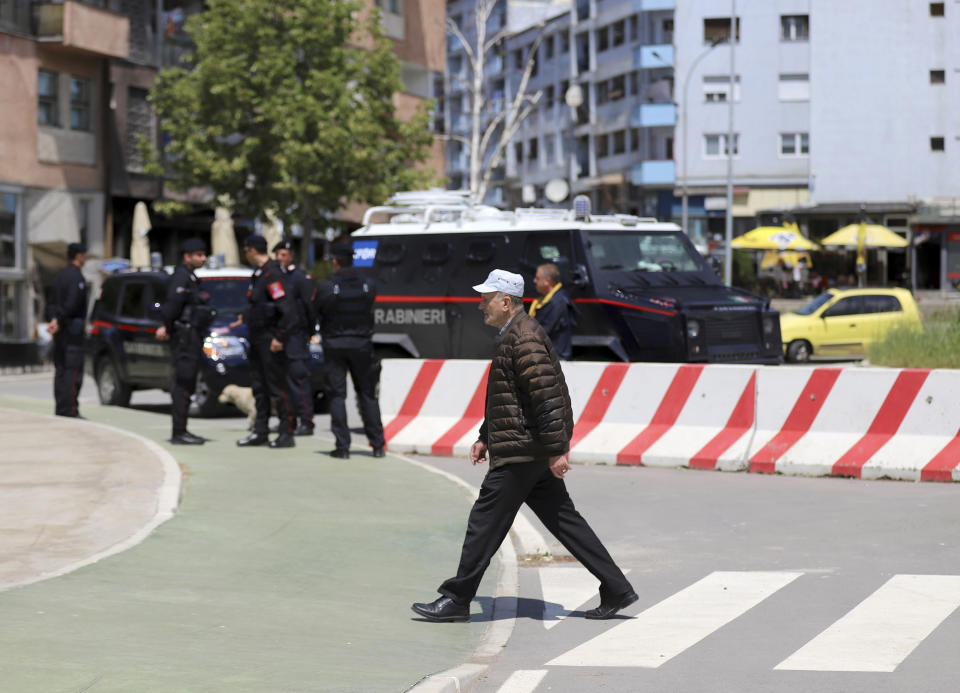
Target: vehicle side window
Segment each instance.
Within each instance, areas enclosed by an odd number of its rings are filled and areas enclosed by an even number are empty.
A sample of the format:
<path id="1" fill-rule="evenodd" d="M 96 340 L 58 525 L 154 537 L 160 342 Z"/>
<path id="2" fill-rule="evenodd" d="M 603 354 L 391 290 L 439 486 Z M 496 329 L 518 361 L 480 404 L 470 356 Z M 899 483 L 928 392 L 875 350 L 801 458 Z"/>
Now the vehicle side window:
<path id="1" fill-rule="evenodd" d="M 381 241 L 377 250 L 376 257 L 377 264 L 399 264 L 402 260 L 405 254 L 405 247 L 403 243 L 394 241 Z"/>
<path id="2" fill-rule="evenodd" d="M 424 249 L 422 256 L 422 260 L 424 264 L 433 265 L 445 264 L 450 258 L 451 247 L 449 243 L 443 242 L 429 242 Z"/>
<path id="3" fill-rule="evenodd" d="M 481 240 L 475 240 L 470 242 L 465 256 L 467 261 L 473 263 L 488 263 L 492 261 L 496 254 L 497 247 L 495 242 L 490 239 L 485 239 Z"/>
<path id="4" fill-rule="evenodd" d="M 123 288 L 120 301 L 119 315 L 121 318 L 136 319 L 143 319 L 145 316 L 145 295 L 146 284 L 137 282 L 138 283 L 127 283 Z"/>
<path id="5" fill-rule="evenodd" d="M 523 261 L 526 266 L 533 269 L 544 263 L 553 263 L 559 266 L 568 265 L 571 260 L 571 254 L 569 234 L 560 232 L 552 233 L 534 233 L 528 233 L 524 246 L 523 255 Z"/>
<path id="6" fill-rule="evenodd" d="M 110 315 L 116 314 L 118 299 L 120 291 L 120 281 L 108 281 L 104 283 L 101 291 L 98 310 L 103 313 Z"/>
<path id="7" fill-rule="evenodd" d="M 864 297 L 864 313 L 877 313 L 898 312 L 902 311 L 902 307 L 899 301 L 895 296 L 883 295 L 868 295 Z"/>
<path id="8" fill-rule="evenodd" d="M 852 296 L 843 298 L 824 312 L 823 317 L 831 317 L 851 315 L 863 313 L 861 296 Z"/>

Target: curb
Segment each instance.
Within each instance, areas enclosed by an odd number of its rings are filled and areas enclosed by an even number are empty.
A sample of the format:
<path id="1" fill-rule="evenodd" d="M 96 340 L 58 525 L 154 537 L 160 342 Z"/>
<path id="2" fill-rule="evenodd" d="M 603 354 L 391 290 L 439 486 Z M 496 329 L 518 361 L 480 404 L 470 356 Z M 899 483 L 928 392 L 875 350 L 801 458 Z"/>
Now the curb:
<path id="1" fill-rule="evenodd" d="M 163 479 L 158 489 L 156 511 L 150 520 L 126 539 L 88 557 L 29 579 L 4 585 L 0 591 L 4 591 L 64 575 L 134 547 L 145 539 L 158 527 L 172 517 L 179 502 L 182 485 L 182 475 L 178 464 L 171 454 L 155 442 L 140 435 L 105 424 L 86 420 L 82 421 L 66 421 L 61 417 L 44 414 L 35 415 L 73 426 L 94 426 L 137 440 L 159 459 L 163 472 Z"/>
<path id="2" fill-rule="evenodd" d="M 525 553 L 545 553 L 547 545 L 543 537 L 524 515 L 518 514 L 510 532 L 511 542 L 504 542 L 499 550 L 500 564 L 491 620 L 477 647 L 464 663 L 444 671 L 429 675 L 408 689 L 406 693 L 462 693 L 469 690 L 487 671 L 490 662 L 497 658 L 512 634 L 516 621 L 519 584 L 517 546 Z M 460 478 L 428 464 L 401 454 L 387 452 L 392 456 L 408 463 L 444 477 L 460 486 L 474 496 L 480 491 Z"/>

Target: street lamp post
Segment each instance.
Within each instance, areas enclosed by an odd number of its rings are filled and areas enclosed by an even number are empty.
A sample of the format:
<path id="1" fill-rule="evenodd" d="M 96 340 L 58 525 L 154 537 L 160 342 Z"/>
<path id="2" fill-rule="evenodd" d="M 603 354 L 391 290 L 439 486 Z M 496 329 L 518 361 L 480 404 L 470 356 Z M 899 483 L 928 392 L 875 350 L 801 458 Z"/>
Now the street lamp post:
<path id="1" fill-rule="evenodd" d="M 683 89 L 681 142 L 682 154 L 681 167 L 682 189 L 682 213 L 681 226 L 684 232 L 688 234 L 688 199 L 689 195 L 687 171 L 688 149 L 688 122 L 687 111 L 689 83 L 695 68 L 703 58 L 715 48 L 726 40 L 723 36 L 712 41 L 709 47 L 698 56 L 691 64 L 684 79 Z M 732 98 L 732 84 L 730 98 Z"/>
<path id="2" fill-rule="evenodd" d="M 724 282 L 727 286 L 732 286 L 732 250 L 731 245 L 733 234 L 733 174 L 734 144 L 734 113 L 735 73 L 734 50 L 737 38 L 736 0 L 731 0 L 730 37 L 730 83 L 728 133 L 726 145 L 727 153 L 726 214 L 725 233 Z"/>

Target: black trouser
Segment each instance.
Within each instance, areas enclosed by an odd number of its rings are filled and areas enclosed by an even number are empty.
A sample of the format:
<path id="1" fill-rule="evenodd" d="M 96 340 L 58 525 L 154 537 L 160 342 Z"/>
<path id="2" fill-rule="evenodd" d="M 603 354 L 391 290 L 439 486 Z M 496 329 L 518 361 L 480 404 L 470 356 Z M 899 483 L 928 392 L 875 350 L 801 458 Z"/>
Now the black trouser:
<path id="1" fill-rule="evenodd" d="M 188 328 L 181 328 L 176 331 L 171 345 L 172 369 L 171 403 L 172 423 L 172 435 L 177 436 L 186 432 L 188 415 L 191 398 L 195 390 L 202 350 L 202 339 L 196 331 Z"/>
<path id="2" fill-rule="evenodd" d="M 575 508 L 562 480 L 557 478 L 550 472 L 547 459 L 532 462 L 507 464 L 488 471 L 469 516 L 466 534 L 456 577 L 446 580 L 437 591 L 459 603 L 468 603 L 475 595 L 486 568 L 505 538 L 522 504 L 526 502 L 545 526 L 577 560 L 600 581 L 600 595 L 603 602 L 612 601 L 631 590 L 631 586 L 591 528 Z"/>
<path id="3" fill-rule="evenodd" d="M 295 333 L 289 336 L 286 348 L 286 353 L 288 361 L 288 371 L 287 375 L 288 387 L 292 397 L 295 415 L 301 426 L 313 427 L 313 399 L 311 387 L 309 363 L 310 363 L 309 342 L 307 336 L 301 333 Z"/>
<path id="4" fill-rule="evenodd" d="M 377 448 L 385 446 L 382 422 L 376 391 L 379 375 L 379 360 L 375 357 L 371 342 L 359 348 L 341 348 L 325 344 L 324 355 L 327 389 L 330 404 L 331 428 L 336 440 L 336 448 L 345 450 L 349 449 L 351 437 L 348 425 L 345 402 L 346 394 L 346 378 L 349 371 L 357 396 L 358 406 L 366 436 L 371 446 Z"/>
<path id="5" fill-rule="evenodd" d="M 251 383 L 257 411 L 254 426 L 254 434 L 267 435 L 269 430 L 268 424 L 271 410 L 271 399 L 276 400 L 279 421 L 278 430 L 280 434 L 293 434 L 293 417 L 292 400 L 287 384 L 287 359 L 283 351 L 274 352 L 270 351 L 271 335 L 252 337 L 248 355 L 251 372 Z"/>
<path id="6" fill-rule="evenodd" d="M 59 332 L 54 335 L 54 345 L 53 358 L 55 369 L 54 383 L 55 411 L 56 415 L 74 417 L 78 416 L 78 396 L 82 385 L 84 365 L 84 350 L 82 328 L 82 324 L 78 335 Z"/>

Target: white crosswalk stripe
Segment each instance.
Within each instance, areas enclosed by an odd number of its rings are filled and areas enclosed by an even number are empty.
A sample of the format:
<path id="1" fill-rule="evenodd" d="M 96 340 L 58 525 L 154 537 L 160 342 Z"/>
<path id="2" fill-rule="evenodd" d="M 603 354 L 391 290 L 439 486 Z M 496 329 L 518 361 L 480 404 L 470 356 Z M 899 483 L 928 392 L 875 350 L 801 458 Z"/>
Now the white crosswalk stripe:
<path id="1" fill-rule="evenodd" d="M 715 572 L 644 611 L 638 616 L 619 625 L 551 660 L 547 665 L 574 666 L 645 667 L 655 669 L 755 606 L 800 576 L 800 572 L 777 572 Z"/>
<path id="2" fill-rule="evenodd" d="M 598 595 L 599 580 L 581 566 L 552 566 L 538 569 L 544 603 L 543 626 L 548 629 L 554 627 L 576 609 Z M 627 569 L 624 574 L 630 574 Z"/>
<path id="3" fill-rule="evenodd" d="M 497 693 L 532 693 L 547 674 L 547 670 L 520 670 L 514 671 L 498 690 Z"/>
<path id="4" fill-rule="evenodd" d="M 891 672 L 960 605 L 960 576 L 938 575 L 897 575 L 819 635 L 776 667 L 781 670 Z"/>

